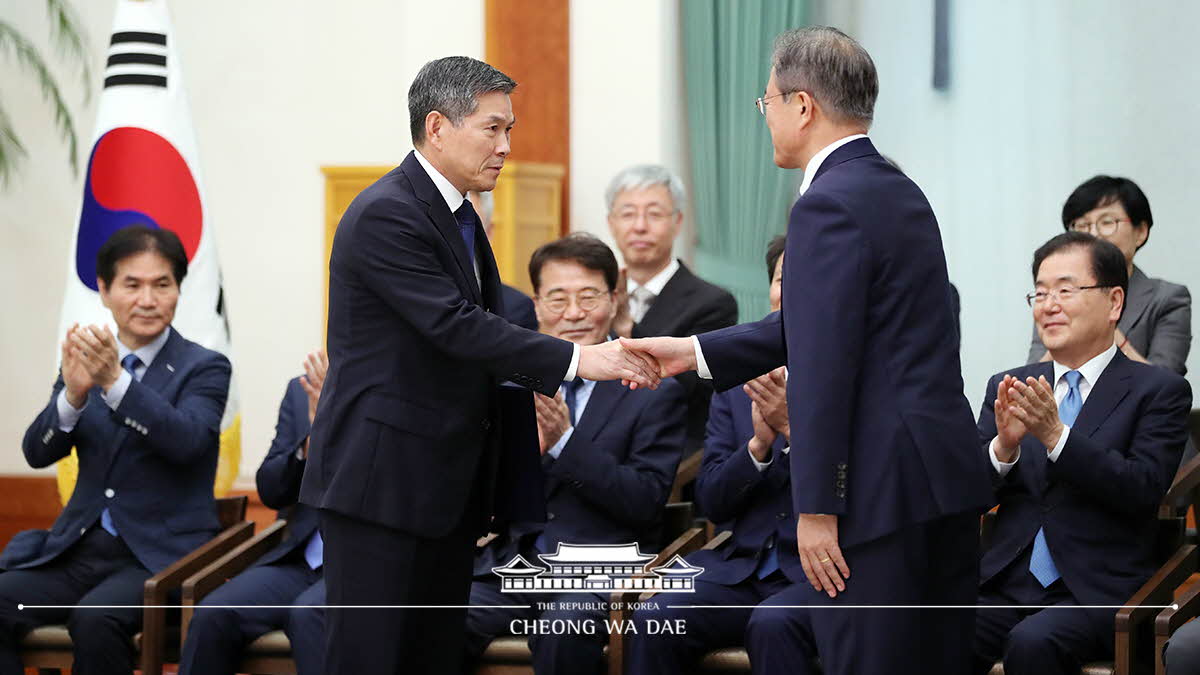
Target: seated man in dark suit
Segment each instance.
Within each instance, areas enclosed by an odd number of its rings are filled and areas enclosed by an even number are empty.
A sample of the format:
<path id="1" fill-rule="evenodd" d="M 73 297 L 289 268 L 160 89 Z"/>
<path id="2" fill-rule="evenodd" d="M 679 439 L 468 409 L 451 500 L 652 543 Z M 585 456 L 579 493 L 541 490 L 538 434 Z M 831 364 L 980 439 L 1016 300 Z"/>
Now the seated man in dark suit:
<path id="1" fill-rule="evenodd" d="M 503 308 L 499 313 L 511 323 L 532 330 L 538 330 L 538 322 L 532 300 L 520 290 L 505 283 L 501 285 L 501 297 Z M 491 192 L 470 191 L 467 196 L 473 204 L 483 226 L 487 238 L 491 241 L 493 232 L 493 222 L 494 198 Z"/>
<path id="2" fill-rule="evenodd" d="M 1113 244 L 1084 233 L 1068 232 L 1052 239 L 1036 251 L 1032 267 L 1037 291 L 1028 297 L 1041 340 L 1050 352 L 1052 362 L 1029 365 L 998 373 L 989 380 L 978 424 L 982 451 L 989 457 L 998 505 L 992 541 L 981 562 L 981 589 L 975 635 L 976 673 L 985 673 L 1002 658 L 1006 675 L 1078 673 L 1083 662 L 1112 658 L 1115 609 L 1086 608 L 1030 609 L 1039 606 L 1120 606 L 1155 572 L 1156 511 L 1172 481 L 1184 445 L 1191 392 L 1188 383 L 1174 372 L 1134 362 L 1119 351 L 1113 337 L 1122 314 L 1128 281 L 1123 255 Z"/>
<path id="3" fill-rule="evenodd" d="M 710 409 L 702 468 L 696 484 L 696 500 L 702 512 L 722 529 L 731 529 L 731 538 L 718 549 L 701 551 L 688 556 L 688 563 L 706 570 L 695 582 L 695 594 L 687 599 L 686 605 L 731 606 L 719 610 L 675 609 L 660 601 L 657 609 L 639 610 L 633 615 L 639 631 L 629 635 L 628 672 L 632 675 L 654 675 L 691 672 L 697 660 L 707 652 L 722 647 L 741 645 L 753 606 L 789 585 L 789 577 L 802 581 L 805 577 L 798 557 L 791 503 L 785 371 L 782 367 L 744 385 L 714 395 Z M 779 235 L 771 242 L 766 256 L 772 312 L 781 306 L 782 266 L 785 238 Z M 688 627 L 685 633 L 650 635 L 649 624 L 673 625 L 679 619 Z"/>
<path id="4" fill-rule="evenodd" d="M 530 635 L 535 673 L 600 673 L 603 666 L 602 651 L 606 642 L 604 593 L 503 593 L 492 568 L 505 565 L 519 555 L 537 565 L 541 553 L 555 554 L 560 544 L 639 544 L 642 552 L 657 550 L 663 511 L 683 448 L 685 409 L 680 385 L 665 380 L 657 390 L 629 390 L 617 382 L 578 381 L 565 384 L 554 398 L 537 395 L 536 414 L 545 475 L 546 525 L 514 525 L 487 544 L 477 555 L 467 620 L 469 661 L 475 661 L 494 637 L 512 633 L 512 624 L 531 619 L 589 621 L 596 630 Z M 529 266 L 541 332 L 585 345 L 604 343 L 610 334 L 618 269 L 611 249 L 591 235 L 576 233 L 542 246 L 533 255 Z M 539 611 L 537 603 L 571 603 L 591 603 L 590 607 L 565 607 Z M 487 606 L 529 604 L 530 609 L 498 609 Z"/>
<path id="5" fill-rule="evenodd" d="M 613 329 L 623 337 L 688 336 L 734 325 L 738 317 L 737 302 L 729 292 L 698 277 L 672 255 L 673 245 L 680 232 L 683 218 L 682 209 L 686 199 L 682 180 L 665 167 L 653 165 L 636 165 L 623 170 L 612 179 L 606 191 L 609 228 L 624 261 L 626 282 L 618 287 L 618 310 Z M 692 372 L 676 377 L 687 391 L 688 408 L 687 451 L 697 450 L 703 441 L 709 403 L 713 390 L 711 382 L 703 381 Z"/>
<path id="6" fill-rule="evenodd" d="M 104 305 L 111 310 L 118 331 L 115 337 L 107 326 L 73 326 L 64 338 L 60 371 L 48 403 L 27 430 L 21 447 L 30 466 L 43 469 L 77 450 L 79 471 L 73 494 L 51 530 L 28 530 L 13 537 L 0 559 L 0 675 L 20 675 L 19 640 L 38 625 L 66 622 L 75 648 L 73 673 L 131 674 L 135 659 L 131 637 L 141 628 L 143 582 L 215 535 L 219 529 L 213 493 L 219 450 L 220 423 L 228 395 L 231 367 L 226 357 L 187 340 L 170 327 L 189 260 L 178 236 L 167 230 L 135 226 L 116 231 L 97 252 L 97 286 Z M 75 606 L 71 609 L 17 609 L 18 605 Z"/>
<path id="7" fill-rule="evenodd" d="M 306 374 L 289 381 L 279 411 L 275 437 L 256 475 L 257 488 L 264 505 L 278 510 L 278 517 L 289 522 L 282 541 L 247 570 L 233 578 L 203 599 L 192 618 L 180 662 L 181 675 L 235 675 L 243 647 L 269 631 L 282 629 L 288 636 L 299 675 L 319 675 L 324 672 L 324 610 L 311 606 L 325 604 L 325 586 L 322 574 L 323 544 L 318 527 L 318 510 L 297 501 L 308 452 L 307 438 L 329 363 L 323 349 L 309 354 L 304 365 Z"/>

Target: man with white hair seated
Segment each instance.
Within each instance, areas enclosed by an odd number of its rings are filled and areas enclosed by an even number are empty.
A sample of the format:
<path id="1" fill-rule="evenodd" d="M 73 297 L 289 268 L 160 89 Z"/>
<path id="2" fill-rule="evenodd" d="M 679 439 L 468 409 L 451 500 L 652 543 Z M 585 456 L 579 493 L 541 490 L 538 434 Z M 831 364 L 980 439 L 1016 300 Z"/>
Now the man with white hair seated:
<path id="1" fill-rule="evenodd" d="M 614 330 L 624 337 L 687 336 L 734 325 L 737 321 L 737 302 L 729 292 L 700 278 L 672 254 L 674 243 L 680 232 L 687 199 L 682 180 L 666 167 L 655 165 L 635 165 L 620 171 L 611 181 L 606 191 L 607 218 L 611 232 L 624 261 L 625 290 L 629 302 L 618 302 L 618 313 L 614 321 Z M 688 449 L 696 449 L 702 444 L 712 386 L 691 372 L 677 377 L 688 391 Z"/>

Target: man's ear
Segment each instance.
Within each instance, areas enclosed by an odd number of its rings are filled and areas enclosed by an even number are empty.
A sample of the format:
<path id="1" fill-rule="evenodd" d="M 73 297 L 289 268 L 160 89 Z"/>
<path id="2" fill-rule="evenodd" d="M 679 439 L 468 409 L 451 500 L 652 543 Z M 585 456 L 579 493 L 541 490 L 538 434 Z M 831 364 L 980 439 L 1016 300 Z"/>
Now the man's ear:
<path id="1" fill-rule="evenodd" d="M 434 109 L 428 113 L 425 119 L 425 136 L 426 142 L 430 144 L 435 148 L 439 150 L 443 150 L 444 142 L 441 136 L 441 132 L 448 121 L 446 117 Z"/>
<path id="2" fill-rule="evenodd" d="M 1111 304 L 1110 311 L 1110 318 L 1114 323 L 1119 320 L 1123 309 L 1125 297 L 1125 290 L 1119 287 L 1110 289 L 1110 300 Z"/>
<path id="3" fill-rule="evenodd" d="M 109 303 L 109 287 L 101 277 L 97 277 L 97 286 L 103 306 L 111 309 Z"/>

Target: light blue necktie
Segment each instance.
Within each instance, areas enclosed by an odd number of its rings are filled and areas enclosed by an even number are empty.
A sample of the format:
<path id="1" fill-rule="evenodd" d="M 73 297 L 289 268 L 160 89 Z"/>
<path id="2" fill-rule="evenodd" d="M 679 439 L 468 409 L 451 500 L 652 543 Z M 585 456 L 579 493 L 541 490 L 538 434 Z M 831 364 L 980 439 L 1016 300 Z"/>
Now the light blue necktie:
<path id="1" fill-rule="evenodd" d="M 1057 568 L 1049 551 L 1044 532 L 1044 528 L 1040 528 L 1035 538 L 1029 565 L 1029 570 L 1043 587 L 1048 587 L 1059 579 L 1061 575 Z M 1062 423 L 1069 427 L 1074 424 L 1083 404 L 1079 386 L 1082 376 L 1080 372 L 1073 370 L 1068 372 L 1064 376 L 1068 384 L 1068 392 L 1059 405 L 1059 417 Z"/>
<path id="2" fill-rule="evenodd" d="M 121 364 L 124 370 L 128 372 L 133 379 L 137 380 L 136 369 L 143 364 L 139 358 L 135 353 L 130 353 L 121 359 Z M 109 509 L 105 508 L 102 513 L 100 521 L 102 528 L 114 537 L 118 536 L 118 531 L 113 520 Z"/>
<path id="3" fill-rule="evenodd" d="M 323 564 L 323 541 L 319 531 L 314 531 L 307 543 L 305 549 L 304 556 L 307 563 L 311 569 L 316 570 L 320 568 Z"/>

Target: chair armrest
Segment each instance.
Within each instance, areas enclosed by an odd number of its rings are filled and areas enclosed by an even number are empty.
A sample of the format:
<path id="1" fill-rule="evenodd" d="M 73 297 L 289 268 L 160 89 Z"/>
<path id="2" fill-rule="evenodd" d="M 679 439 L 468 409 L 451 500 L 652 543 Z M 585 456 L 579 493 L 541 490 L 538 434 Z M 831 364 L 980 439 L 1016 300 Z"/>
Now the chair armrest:
<path id="1" fill-rule="evenodd" d="M 206 596 L 230 578 L 236 575 L 250 566 L 278 544 L 282 540 L 287 524 L 286 520 L 281 519 L 276 521 L 255 536 L 242 542 L 187 578 L 182 585 L 182 597 L 181 644 L 187 633 L 187 629 L 193 614 L 195 606 Z"/>
<path id="2" fill-rule="evenodd" d="M 701 528 L 691 528 L 678 537 L 661 551 L 646 567 L 660 566 L 671 560 L 675 555 L 686 555 L 700 549 L 706 538 L 705 530 Z M 650 598 L 654 593 L 636 590 L 616 591 L 611 595 L 609 616 L 612 627 L 620 627 L 632 620 L 633 610 L 629 607 L 634 602 Z M 622 675 L 624 671 L 624 632 L 618 628 L 617 632 L 610 634 L 608 650 L 608 675 Z M 639 577 L 652 576 L 644 573 L 634 576 Z"/>
<path id="3" fill-rule="evenodd" d="M 1197 546 L 1185 545 L 1180 548 L 1127 602 L 1117 613 L 1115 619 L 1114 675 L 1126 675 L 1132 672 L 1136 653 L 1136 627 L 1160 613 L 1162 606 L 1172 603 L 1175 591 L 1197 568 Z M 1155 655 L 1155 661 L 1161 662 L 1161 655 Z"/>
<path id="4" fill-rule="evenodd" d="M 732 530 L 724 530 L 711 538 L 702 548 L 704 550 L 714 550 L 718 548 L 731 538 L 732 534 Z"/>
<path id="5" fill-rule="evenodd" d="M 1179 469 L 1160 507 L 1160 517 L 1167 517 L 1184 514 L 1191 501 L 1183 508 L 1183 513 L 1176 513 L 1176 505 L 1186 496 L 1190 495 L 1200 484 L 1200 455 L 1196 455 Z"/>
<path id="6" fill-rule="evenodd" d="M 682 502 L 682 493 L 684 487 L 695 482 L 698 476 L 702 461 L 703 449 L 699 449 L 684 457 L 679 463 L 674 483 L 668 499 L 668 503 Z"/>
<path id="7" fill-rule="evenodd" d="M 183 580 L 233 547 L 252 536 L 255 525 L 252 521 L 242 521 L 220 532 L 215 537 L 144 582 L 143 591 L 143 615 L 141 659 L 142 670 L 145 675 L 156 675 L 160 674 L 165 645 L 166 621 L 166 604 L 169 593 L 180 586 Z"/>

